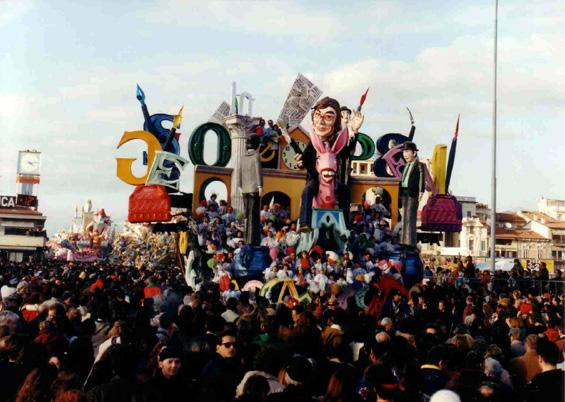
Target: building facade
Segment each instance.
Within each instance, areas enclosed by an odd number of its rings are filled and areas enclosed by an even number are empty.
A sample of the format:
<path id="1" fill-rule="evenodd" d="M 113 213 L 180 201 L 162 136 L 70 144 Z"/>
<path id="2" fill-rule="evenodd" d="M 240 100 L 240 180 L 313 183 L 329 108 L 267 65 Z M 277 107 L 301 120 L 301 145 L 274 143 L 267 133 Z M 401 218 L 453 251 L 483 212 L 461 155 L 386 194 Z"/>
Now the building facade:
<path id="1" fill-rule="evenodd" d="M 44 227 L 46 217 L 38 209 L 37 186 L 40 182 L 41 152 L 30 149 L 19 151 L 18 156 L 16 180 L 17 186 L 17 195 L 0 196 L 0 261 L 12 261 L 17 262 L 28 261 L 32 259 L 40 259 L 43 255 L 44 248 L 46 241 L 46 234 Z"/>
<path id="2" fill-rule="evenodd" d="M 0 260 L 5 261 L 21 262 L 41 258 L 46 240 L 44 226 L 46 218 L 42 213 L 32 209 L 21 207 L 16 207 L 12 208 L 0 208 Z"/>
<path id="3" fill-rule="evenodd" d="M 538 212 L 545 214 L 558 221 L 565 221 L 565 200 L 547 199 L 542 197 L 538 203 Z"/>
<path id="4" fill-rule="evenodd" d="M 496 256 L 502 258 L 508 258 L 531 259 L 539 260 L 544 259 L 551 259 L 551 244 L 548 238 L 533 230 L 528 220 L 524 218 L 521 214 L 512 212 L 497 213 L 496 230 Z"/>
<path id="5" fill-rule="evenodd" d="M 554 218 L 548 214 L 543 212 L 531 212 L 523 211 L 518 213 L 522 218 L 528 222 L 528 226 L 533 231 L 546 239 L 549 243 L 549 258 L 553 259 L 555 267 L 561 269 L 565 269 L 565 221 L 559 220 Z M 551 201 L 558 201 L 556 200 L 548 200 Z"/>
<path id="6" fill-rule="evenodd" d="M 488 232 L 486 225 L 477 216 L 467 217 L 462 218 L 462 230 L 460 234 L 460 241 L 461 255 L 469 255 L 475 257 L 487 257 L 489 253 Z"/>
<path id="7" fill-rule="evenodd" d="M 497 258 L 503 258 L 531 260 L 555 260 L 555 266 L 559 268 L 561 263 L 561 258 L 565 258 L 565 222 L 558 222 L 547 215 L 542 225 L 540 218 L 536 219 L 529 213 L 502 212 L 497 214 L 495 252 Z M 487 205 L 477 203 L 474 197 L 457 197 L 463 208 L 462 229 L 460 233 L 444 233 L 439 235 L 439 241 L 434 244 L 421 243 L 423 255 L 468 256 L 475 258 L 490 258 L 491 216 Z"/>

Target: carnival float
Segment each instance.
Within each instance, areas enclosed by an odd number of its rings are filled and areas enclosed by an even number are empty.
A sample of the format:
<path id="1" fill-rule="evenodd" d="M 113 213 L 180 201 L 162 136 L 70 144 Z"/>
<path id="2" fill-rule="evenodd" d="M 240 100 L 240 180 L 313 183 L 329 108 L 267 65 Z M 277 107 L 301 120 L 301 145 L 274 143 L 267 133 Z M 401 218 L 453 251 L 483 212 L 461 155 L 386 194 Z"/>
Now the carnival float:
<path id="1" fill-rule="evenodd" d="M 112 220 L 106 213 L 104 207 L 94 212 L 91 200 L 87 200 L 81 211 L 77 205 L 68 231 L 63 229 L 58 232 L 47 242 L 48 254 L 50 258 L 72 262 L 72 261 L 83 262 L 93 262 L 106 259 L 110 255 L 112 242 L 114 233 L 112 230 Z"/>
<path id="2" fill-rule="evenodd" d="M 357 106 L 351 109 L 328 97 L 321 97 L 322 91 L 300 73 L 293 84 L 277 120 L 266 120 L 253 114 L 254 97 L 248 92 L 237 93 L 237 86 L 233 83 L 231 104 L 223 102 L 209 120 L 197 126 L 190 135 L 187 158 L 181 156 L 179 141 L 183 107 L 177 114 L 149 113 L 145 93 L 138 84 L 136 92 L 143 116 L 143 130 L 124 131 L 117 148 L 130 141 L 142 141 L 148 147 L 141 157 L 146 169 L 144 176 L 134 176 L 132 166 L 137 158 L 117 158 L 117 178 L 135 188 L 129 198 L 128 223 L 146 225 L 151 233 L 165 233 L 190 286 L 209 280 L 237 280 L 237 286 L 262 277 L 285 251 L 260 238 L 263 213 L 277 213 L 276 209 L 286 211 L 288 223 L 298 221 L 299 226 L 291 231 L 292 249 L 297 253 L 330 252 L 341 256 L 350 252 L 360 254 L 368 250 L 385 257 L 380 262 L 385 267 L 397 266 L 406 287 L 421 281 L 422 267 L 417 246 L 417 224 L 422 233 L 457 232 L 461 230 L 461 206 L 449 192 L 459 128 L 459 118 L 448 158 L 446 145 L 437 145 L 428 164 L 418 160 L 418 147 L 414 141 L 416 128 L 411 110 L 409 134 L 387 133 L 376 138 L 361 131 L 363 120 L 362 108 L 369 90 L 363 93 Z M 199 241 L 199 221 L 207 212 L 206 187 L 217 181 L 222 182 L 228 191 L 224 206 L 230 208 L 234 217 L 234 230 L 239 231 L 242 241 L 232 264 L 227 267 L 218 256 L 226 251 L 211 249 Z M 382 223 L 374 233 L 363 233 L 362 212 L 367 209 L 377 211 Z M 217 138 L 217 157 L 213 164 L 204 161 L 205 136 L 215 134 Z M 191 163 L 193 172 L 193 190 L 190 194 L 179 190 L 180 177 Z M 362 175 L 351 174 L 352 162 L 371 167 Z M 309 133 L 300 123 L 311 112 L 312 128 Z M 287 289 L 296 297 L 299 293 L 288 283 L 281 281 L 283 294 Z M 372 284 L 372 278 L 353 278 L 366 285 Z M 141 235 L 139 242 L 149 241 Z M 275 285 L 268 281 L 269 290 Z M 378 282 L 369 286 L 379 288 Z M 165 128 L 165 121 L 173 127 Z"/>

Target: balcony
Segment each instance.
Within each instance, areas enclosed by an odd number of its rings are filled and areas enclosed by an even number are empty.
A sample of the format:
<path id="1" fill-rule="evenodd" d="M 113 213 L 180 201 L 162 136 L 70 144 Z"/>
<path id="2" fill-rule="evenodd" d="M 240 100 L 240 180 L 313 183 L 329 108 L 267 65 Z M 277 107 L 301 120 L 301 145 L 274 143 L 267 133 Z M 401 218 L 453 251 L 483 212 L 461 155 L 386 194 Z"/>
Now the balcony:
<path id="1" fill-rule="evenodd" d="M 45 237 L 33 236 L 11 235 L 4 235 L 0 237 L 0 249 L 23 248 L 39 248 L 44 247 L 45 241 Z"/>

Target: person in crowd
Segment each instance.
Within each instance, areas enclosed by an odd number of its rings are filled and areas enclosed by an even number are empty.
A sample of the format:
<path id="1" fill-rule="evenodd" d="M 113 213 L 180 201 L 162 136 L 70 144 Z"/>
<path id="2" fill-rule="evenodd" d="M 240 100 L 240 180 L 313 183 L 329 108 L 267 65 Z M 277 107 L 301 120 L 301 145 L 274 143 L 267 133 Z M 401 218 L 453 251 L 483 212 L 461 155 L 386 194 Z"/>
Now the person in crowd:
<path id="1" fill-rule="evenodd" d="M 556 367 L 562 357 L 556 344 L 550 341 L 544 340 L 537 343 L 538 362 L 541 372 L 534 377 L 531 382 L 526 385 L 524 393 L 524 402 L 562 402 L 565 394 L 564 380 L 565 382 L 564 372 Z"/>
<path id="2" fill-rule="evenodd" d="M 193 395 L 195 391 L 191 380 L 190 381 L 182 375 L 182 363 L 181 359 L 182 355 L 174 346 L 165 346 L 160 351 L 158 357 L 158 369 L 152 379 L 148 381 L 149 385 L 153 388 L 154 392 L 159 396 L 161 401 L 165 402 L 172 401 L 185 401 L 188 395 Z"/>
<path id="3" fill-rule="evenodd" d="M 204 368 L 202 375 L 202 393 L 201 398 L 204 400 L 227 401 L 231 401 L 235 395 L 235 391 L 243 375 L 241 364 L 237 357 L 237 347 L 238 347 L 236 335 L 233 331 L 228 331 L 221 332 L 218 336 L 218 341 L 216 345 L 216 354 Z"/>
<path id="4" fill-rule="evenodd" d="M 261 221 L 261 236 L 269 248 L 264 276 L 243 279 L 236 273 L 246 246 L 242 225 L 227 202 L 219 201 L 220 208 L 204 200 L 190 221 L 181 225 L 183 230 L 192 229 L 191 249 L 199 253 L 199 272 L 195 281 L 187 281 L 176 252 L 174 233 L 129 229 L 128 236 L 117 235 L 109 259 L 93 263 L 46 260 L 35 262 L 0 261 L 0 401 L 160 401 L 184 398 L 198 402 L 231 401 L 458 401 L 551 401 L 563 383 L 558 381 L 563 360 L 565 295 L 558 275 L 546 282 L 526 272 L 513 281 L 511 271 L 477 276 L 473 261 L 442 258 L 428 264 L 425 280 L 405 281 L 406 267 L 393 256 L 401 254 L 397 234 L 386 230 L 381 212 L 364 207 L 354 213 L 351 246 L 342 253 L 316 246 L 310 251 L 301 250 L 296 222 L 291 221 L 284 205 L 266 205 Z M 383 287 L 384 279 L 392 279 L 393 290 Z"/>
<path id="5" fill-rule="evenodd" d="M 537 345 L 539 337 L 535 334 L 529 334 L 525 340 L 525 353 L 522 355 L 511 359 L 508 366 L 513 379 L 514 386 L 520 390 L 536 376 L 541 371 L 538 362 L 539 357 L 537 351 Z"/>
<path id="6" fill-rule="evenodd" d="M 421 373 L 420 377 L 421 381 L 421 389 L 423 394 L 431 397 L 438 390 L 443 389 L 450 379 L 449 375 L 444 370 L 448 357 L 448 350 L 447 345 L 438 345 L 431 348 L 428 353 L 425 363 L 420 368 Z"/>

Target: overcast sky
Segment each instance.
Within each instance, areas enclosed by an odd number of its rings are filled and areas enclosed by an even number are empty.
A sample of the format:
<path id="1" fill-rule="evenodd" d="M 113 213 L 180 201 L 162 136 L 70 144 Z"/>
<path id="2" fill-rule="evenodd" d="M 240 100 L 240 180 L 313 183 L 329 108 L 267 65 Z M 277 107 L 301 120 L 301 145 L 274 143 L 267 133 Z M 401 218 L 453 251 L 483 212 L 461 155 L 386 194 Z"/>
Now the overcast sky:
<path id="1" fill-rule="evenodd" d="M 133 188 L 115 178 L 116 156 L 139 156 L 141 148 L 132 143 L 115 150 L 122 132 L 141 129 L 143 120 L 135 94 L 136 82 L 145 90 L 150 113 L 174 113 L 185 104 L 180 153 L 187 158 L 187 140 L 193 128 L 206 121 L 223 100 L 229 101 L 232 81 L 255 96 L 254 113 L 276 119 L 296 74 L 302 72 L 328 95 L 349 106 L 356 105 L 363 90 L 372 87 L 363 110 L 366 116 L 363 131 L 375 139 L 386 132 L 408 132 L 409 121 L 405 106 L 411 107 L 417 124 L 416 138 L 422 158 L 430 157 L 436 143 L 450 144 L 457 115 L 461 112 L 461 127 L 452 184 L 454 194 L 474 197 L 490 204 L 491 184 L 494 1 L 433 1 L 313 2 L 279 2 L 98 1 L 42 1 L 0 0 L 0 195 L 15 195 L 17 150 L 36 149 L 42 152 L 41 184 L 39 190 L 40 209 L 48 216 L 47 226 L 49 233 L 68 226 L 75 206 L 90 198 L 95 209 L 102 207 L 118 222 L 126 219 L 128 197 Z M 499 16 L 498 210 L 535 209 L 540 196 L 564 199 L 565 151 L 565 7 L 562 1 L 500 0 Z M 182 191 L 192 192 L 192 164 L 183 174 Z M 214 161 L 213 151 L 206 160 Z"/>

